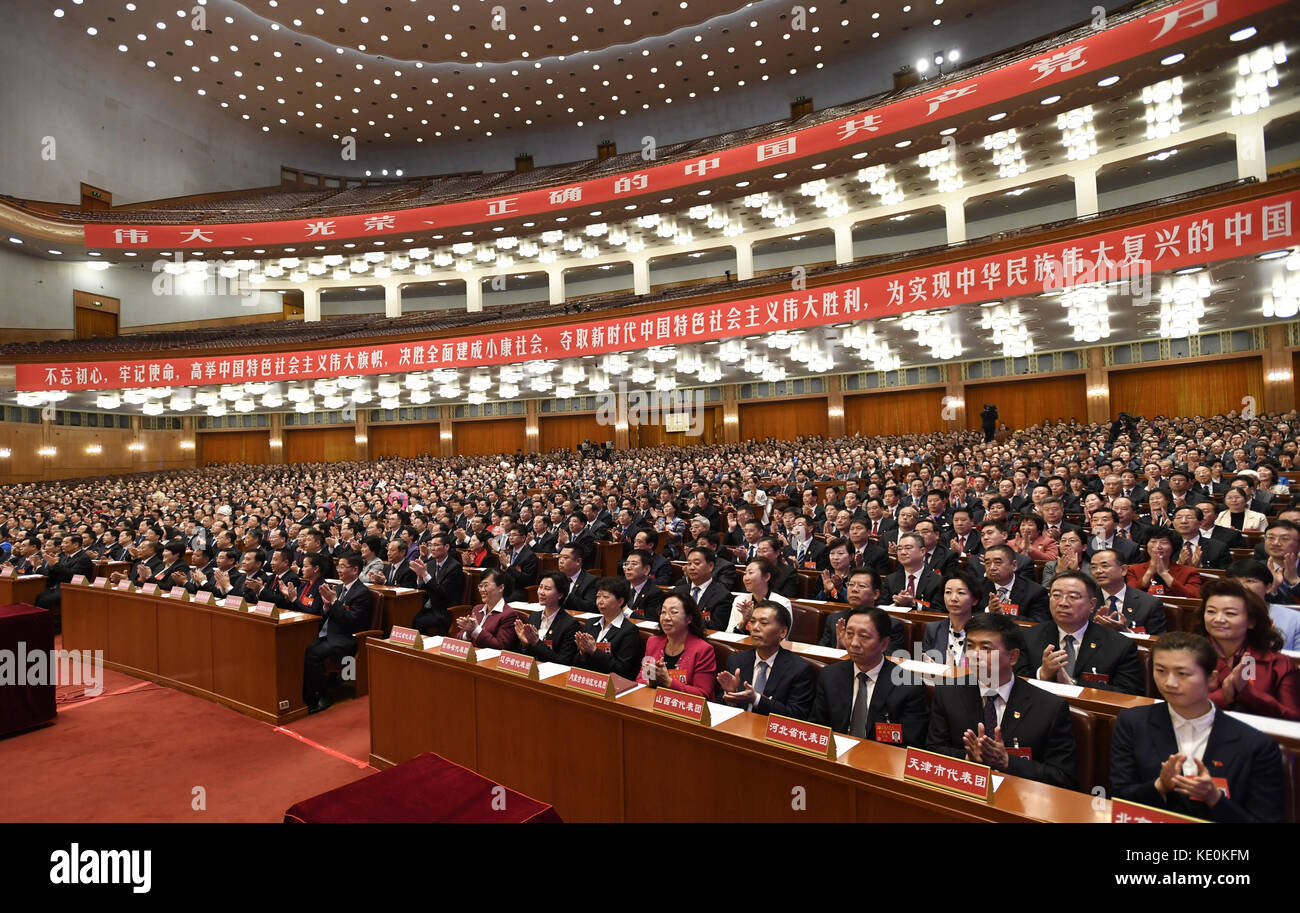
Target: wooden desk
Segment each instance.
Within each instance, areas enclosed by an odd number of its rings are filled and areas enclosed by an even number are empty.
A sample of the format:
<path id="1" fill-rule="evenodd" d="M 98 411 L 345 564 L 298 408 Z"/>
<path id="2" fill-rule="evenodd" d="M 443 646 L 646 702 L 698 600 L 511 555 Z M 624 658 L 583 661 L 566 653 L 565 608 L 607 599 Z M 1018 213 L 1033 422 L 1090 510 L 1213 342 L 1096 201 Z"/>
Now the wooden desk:
<path id="1" fill-rule="evenodd" d="M 34 605 L 36 596 L 46 588 L 46 578 L 41 575 L 24 575 L 11 577 L 0 577 L 0 605 L 10 605 L 19 604 Z"/>
<path id="2" fill-rule="evenodd" d="M 430 750 L 507 786 L 553 804 L 566 821 L 1046 821 L 1097 822 L 1107 820 L 1109 809 L 1094 810 L 1091 796 L 1007 776 L 990 804 L 968 800 L 903 780 L 904 750 L 863 740 L 836 762 L 765 744 L 762 737 L 767 717 L 743 713 L 712 729 L 651 713 L 652 692 L 644 688 L 609 702 L 564 689 L 564 675 L 534 683 L 495 669 L 496 659 L 473 665 L 384 642 L 369 641 L 371 764 L 383 769 Z M 663 778 L 668 769 L 729 772 L 724 786 L 705 776 Z M 796 788 L 802 788 L 805 810 L 795 810 Z"/>
<path id="3" fill-rule="evenodd" d="M 385 586 L 369 586 L 370 591 L 384 595 L 382 628 L 386 637 L 394 626 L 411 627 L 416 615 L 422 610 L 426 594 L 422 588 L 397 588 Z"/>
<path id="4" fill-rule="evenodd" d="M 283 725 L 308 713 L 301 696 L 304 652 L 319 632 L 320 618 L 315 616 L 279 621 L 241 611 L 168 597 L 146 596 L 138 592 L 62 584 L 63 648 L 103 651 L 105 666 L 220 703 L 264 722 Z"/>

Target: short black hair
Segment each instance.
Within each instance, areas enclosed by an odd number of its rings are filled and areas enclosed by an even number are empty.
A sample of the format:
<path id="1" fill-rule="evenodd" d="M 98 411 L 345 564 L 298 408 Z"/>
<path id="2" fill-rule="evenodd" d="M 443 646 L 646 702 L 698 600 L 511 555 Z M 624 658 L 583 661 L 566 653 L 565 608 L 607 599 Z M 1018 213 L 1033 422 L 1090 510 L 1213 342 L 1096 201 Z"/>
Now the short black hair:
<path id="1" fill-rule="evenodd" d="M 625 605 L 631 596 L 631 588 L 626 579 L 621 577 L 601 577 L 597 585 L 597 592 L 603 591 L 612 595 Z"/>
<path id="2" fill-rule="evenodd" d="M 888 642 L 891 635 L 892 625 L 891 617 L 884 610 L 874 606 L 865 606 L 852 609 L 844 616 L 845 623 L 854 616 L 863 615 L 868 617 L 875 628 L 879 637 L 882 642 Z"/>
<path id="3" fill-rule="evenodd" d="M 1019 649 L 1023 654 L 1025 647 L 1025 642 L 1019 626 L 1011 616 L 1002 613 L 984 612 L 976 612 L 966 623 L 965 630 L 968 636 L 973 631 L 983 631 L 999 634 L 1006 649 Z"/>
<path id="4" fill-rule="evenodd" d="M 778 624 L 789 632 L 792 623 L 791 611 L 779 603 L 769 600 L 759 600 L 753 606 L 754 610 L 761 608 L 770 608 L 774 610 Z"/>

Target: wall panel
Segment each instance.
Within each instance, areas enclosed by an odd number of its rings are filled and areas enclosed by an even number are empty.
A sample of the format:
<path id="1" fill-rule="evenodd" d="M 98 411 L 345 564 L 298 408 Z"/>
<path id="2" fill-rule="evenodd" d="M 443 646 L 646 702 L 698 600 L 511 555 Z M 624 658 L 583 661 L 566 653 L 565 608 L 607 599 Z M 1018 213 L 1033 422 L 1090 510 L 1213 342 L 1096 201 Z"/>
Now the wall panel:
<path id="1" fill-rule="evenodd" d="M 58 450 L 53 457 L 40 457 L 37 452 L 43 445 L 42 436 L 43 426 L 38 424 L 0 422 L 0 447 L 11 452 L 11 456 L 0 460 L 0 484 L 7 484 L 71 478 L 110 476 L 193 467 L 192 451 L 181 450 L 180 441 L 187 436 L 182 431 L 141 431 L 139 438 L 144 449 L 134 452 L 127 448 L 134 438 L 128 429 L 106 429 L 52 425 L 49 444 Z M 94 445 L 103 448 L 100 454 L 86 453 L 86 447 Z"/>
<path id="2" fill-rule="evenodd" d="M 740 403 L 739 408 L 740 440 L 773 438 L 783 440 L 790 440 L 800 436 L 826 436 L 828 432 L 827 400 L 823 397 L 759 403 Z"/>
<path id="3" fill-rule="evenodd" d="M 1219 414 L 1241 409 L 1243 396 L 1255 396 L 1258 410 L 1263 411 L 1263 373 L 1261 357 L 1244 358 L 1109 372 L 1111 418 L 1116 417 L 1120 411 L 1149 418 L 1158 414 L 1184 416 Z"/>
<path id="4" fill-rule="evenodd" d="M 305 429 L 286 431 L 284 435 L 284 445 L 288 463 L 330 462 L 344 462 L 356 460 L 355 428 L 349 426 L 344 428 Z"/>
<path id="5" fill-rule="evenodd" d="M 224 463 L 265 464 L 271 461 L 269 444 L 270 436 L 269 429 L 200 433 L 196 435 L 196 448 L 198 465 L 202 466 L 212 463 Z"/>
<path id="6" fill-rule="evenodd" d="M 968 383 L 965 388 L 966 418 L 967 428 L 980 428 L 980 413 L 985 403 L 996 405 L 999 413 L 998 424 L 1005 423 L 1009 429 L 1022 429 L 1057 418 L 1087 422 L 1086 381 L 1083 374 L 1073 376 L 1040 378 L 1019 378 L 1002 382 L 975 384 Z"/>
<path id="7" fill-rule="evenodd" d="M 427 454 L 435 456 L 439 455 L 440 427 L 437 422 L 396 425 L 370 425 L 367 429 L 370 459 L 376 459 L 393 456 L 408 457 L 416 457 Z"/>
<path id="8" fill-rule="evenodd" d="M 512 454 L 525 446 L 525 419 L 509 419 L 456 422 L 453 427 L 456 454 L 468 456 L 501 453 Z"/>
<path id="9" fill-rule="evenodd" d="M 945 424 L 941 415 L 944 390 L 939 388 L 920 390 L 903 390 L 885 393 L 845 396 L 844 402 L 845 420 L 846 435 L 860 434 L 866 436 L 921 433 L 944 430 Z"/>
<path id="10" fill-rule="evenodd" d="M 615 429 L 611 426 L 601 426 L 597 422 L 595 413 L 582 415 L 539 416 L 539 425 L 540 451 L 544 453 L 557 449 L 573 450 L 585 439 L 597 444 L 602 444 L 606 441 L 614 439 Z"/>
<path id="11" fill-rule="evenodd" d="M 718 406 L 708 406 L 703 409 L 700 419 L 701 433 L 697 436 L 690 436 L 684 432 L 667 433 L 662 423 L 637 425 L 629 428 L 629 442 L 631 447 L 676 446 L 693 446 L 714 444 L 722 439 L 722 409 Z"/>

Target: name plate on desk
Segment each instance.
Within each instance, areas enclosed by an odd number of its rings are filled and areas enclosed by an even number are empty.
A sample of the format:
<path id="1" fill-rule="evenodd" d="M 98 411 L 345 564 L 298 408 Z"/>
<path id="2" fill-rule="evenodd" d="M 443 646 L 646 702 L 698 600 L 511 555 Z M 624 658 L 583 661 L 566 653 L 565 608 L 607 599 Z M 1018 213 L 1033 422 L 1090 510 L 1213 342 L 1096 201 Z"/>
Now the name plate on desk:
<path id="1" fill-rule="evenodd" d="M 991 769 L 987 766 L 915 748 L 908 748 L 905 763 L 905 779 L 988 802 L 993 796 L 993 783 Z"/>
<path id="2" fill-rule="evenodd" d="M 614 687 L 610 674 L 592 672 L 578 668 L 571 668 L 565 683 L 566 687 L 600 697 L 613 700 L 614 695 Z"/>
<path id="3" fill-rule="evenodd" d="M 265 602 L 259 602 L 249 608 L 250 613 L 264 616 L 275 619 L 279 617 L 279 610 L 273 603 Z"/>
<path id="4" fill-rule="evenodd" d="M 242 597 L 232 595 L 224 598 L 220 604 L 226 607 L 241 610 L 244 608 L 244 603 Z"/>
<path id="5" fill-rule="evenodd" d="M 213 594 L 209 591 L 203 590 L 199 590 L 194 593 L 191 599 L 192 602 L 200 604 L 205 604 L 209 602 Z"/>
<path id="6" fill-rule="evenodd" d="M 109 581 L 107 577 L 96 577 L 91 584 L 92 587 L 106 587 Z"/>
<path id="7" fill-rule="evenodd" d="M 77 574 L 72 577 L 70 582 L 75 585 L 85 585 L 87 581 L 86 575 Z"/>
<path id="8" fill-rule="evenodd" d="M 461 660 L 471 663 L 475 662 L 473 645 L 469 642 L 453 638 L 444 638 L 440 647 L 440 655 Z"/>
<path id="9" fill-rule="evenodd" d="M 780 745 L 831 759 L 835 758 L 832 730 L 829 726 L 822 726 L 799 720 L 774 714 L 769 716 L 765 738 L 767 742 Z"/>
<path id="10" fill-rule="evenodd" d="M 533 681 L 538 680 L 538 673 L 534 657 L 509 651 L 504 651 L 498 656 L 497 668 L 515 674 Z"/>
<path id="11" fill-rule="evenodd" d="M 388 640 L 393 643 L 409 646 L 419 650 L 424 649 L 423 638 L 419 631 L 415 629 L 398 626 L 394 626 L 391 630 Z"/>
<path id="12" fill-rule="evenodd" d="M 156 593 L 158 584 L 150 582 L 151 583 L 146 583 L 141 586 L 140 591 L 143 595 L 152 595 Z"/>
<path id="13" fill-rule="evenodd" d="M 1199 819 L 1168 812 L 1141 804 L 1115 798 L 1112 802 L 1111 815 L 1111 823 L 1207 823 Z"/>
<path id="14" fill-rule="evenodd" d="M 129 591 L 131 588 L 131 581 L 124 578 L 118 582 L 116 589 L 123 591 Z"/>
<path id="15" fill-rule="evenodd" d="M 656 694 L 652 710 L 681 719 L 685 719 L 708 726 L 710 722 L 707 701 L 702 697 L 665 688 L 658 688 Z"/>
<path id="16" fill-rule="evenodd" d="M 6 564 L 0 567 L 0 577 L 9 578 L 13 577 L 15 573 L 15 569 L 12 565 Z"/>
<path id="17" fill-rule="evenodd" d="M 183 599 L 186 594 L 186 589 L 182 586 L 174 586 L 167 595 L 168 595 L 172 598 Z"/>

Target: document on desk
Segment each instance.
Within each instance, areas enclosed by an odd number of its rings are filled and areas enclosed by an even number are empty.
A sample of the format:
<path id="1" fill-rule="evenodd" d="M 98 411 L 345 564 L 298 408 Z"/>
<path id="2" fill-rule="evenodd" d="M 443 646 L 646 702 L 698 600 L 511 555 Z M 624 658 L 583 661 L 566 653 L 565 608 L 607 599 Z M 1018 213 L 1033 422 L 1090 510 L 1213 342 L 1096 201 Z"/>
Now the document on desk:
<path id="1" fill-rule="evenodd" d="M 635 625 L 640 629 L 655 632 L 659 631 L 659 623 L 652 621 L 641 621 Z"/>
<path id="2" fill-rule="evenodd" d="M 1280 719 L 1232 711 L 1227 711 L 1228 715 L 1258 730 L 1274 737 L 1300 739 L 1300 722 L 1289 721 Z"/>
<path id="3" fill-rule="evenodd" d="M 395 595 L 403 595 L 418 591 L 414 588 L 403 587 L 399 586 L 396 586 L 392 588 Z"/>
<path id="4" fill-rule="evenodd" d="M 542 606 L 538 603 L 532 603 L 524 601 L 516 601 L 507 603 L 512 608 L 520 612 L 530 613 L 542 610 Z"/>
<path id="5" fill-rule="evenodd" d="M 745 709 L 725 704 L 715 703 L 709 700 L 708 704 L 710 721 L 710 727 L 715 727 L 722 723 L 743 713 Z"/>
<path id="6" fill-rule="evenodd" d="M 837 733 L 832 733 L 837 759 L 841 758 L 862 740 Z"/>
<path id="7" fill-rule="evenodd" d="M 566 674 L 571 670 L 571 666 L 559 663 L 551 662 L 541 662 L 537 666 L 539 680 L 544 680 L 559 675 Z"/>
<path id="8" fill-rule="evenodd" d="M 423 639 L 424 648 L 426 651 L 434 649 L 439 647 L 444 639 L 442 635 L 437 635 Z"/>
<path id="9" fill-rule="evenodd" d="M 596 613 L 576 613 L 571 617 L 574 617 L 585 621 L 603 617 Z"/>
<path id="10" fill-rule="evenodd" d="M 480 649 L 476 648 L 474 654 L 476 662 L 481 662 L 500 656 L 501 650 L 492 648 Z"/>
<path id="11" fill-rule="evenodd" d="M 293 621 L 305 617 L 306 613 L 290 611 L 281 611 L 278 617 L 280 621 Z"/>
<path id="12" fill-rule="evenodd" d="M 617 693 L 615 697 L 616 700 L 620 699 L 629 694 L 633 693 L 646 687 L 645 684 L 637 683 L 630 687 L 624 691 Z"/>
<path id="13" fill-rule="evenodd" d="M 1076 685 L 1064 685 L 1057 682 L 1046 681 L 1036 678 L 1028 678 L 1027 681 L 1045 690 L 1064 698 L 1076 698 L 1082 695 L 1084 687 Z"/>
<path id="14" fill-rule="evenodd" d="M 808 655 L 837 660 L 846 658 L 848 654 L 846 650 L 816 645 L 801 645 L 798 652 Z"/>
<path id="15" fill-rule="evenodd" d="M 747 635 L 734 632 L 715 631 L 708 634 L 709 638 L 719 640 L 730 643 L 741 643 L 746 639 Z"/>

